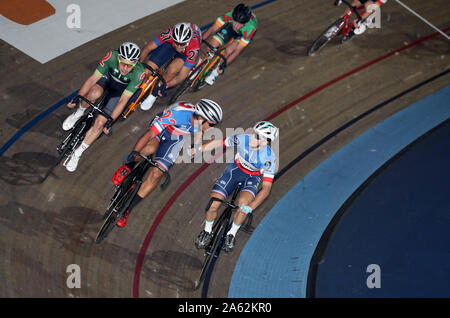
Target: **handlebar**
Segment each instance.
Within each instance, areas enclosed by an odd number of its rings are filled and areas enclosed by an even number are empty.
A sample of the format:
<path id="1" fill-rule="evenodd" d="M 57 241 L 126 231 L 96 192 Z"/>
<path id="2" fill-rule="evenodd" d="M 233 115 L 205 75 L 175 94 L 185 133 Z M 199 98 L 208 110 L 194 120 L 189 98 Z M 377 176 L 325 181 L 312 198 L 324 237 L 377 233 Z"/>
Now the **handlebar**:
<path id="1" fill-rule="evenodd" d="M 209 210 L 210 207 L 213 202 L 216 201 L 220 202 L 232 208 L 233 209 L 237 209 L 240 207 L 238 206 L 233 204 L 228 201 L 219 199 L 217 198 L 211 198 L 206 209 L 207 210 Z"/>
<path id="2" fill-rule="evenodd" d="M 204 40 L 202 40 L 202 43 L 206 44 L 209 48 L 213 51 L 214 55 L 220 56 L 224 61 L 225 65 L 227 65 L 227 60 L 224 55 L 223 55 L 219 52 L 221 49 L 222 48 L 217 48 L 212 46 L 211 44 Z"/>
<path id="3" fill-rule="evenodd" d="M 78 103 L 80 99 L 84 101 L 85 102 L 97 112 L 99 113 L 106 118 L 107 118 L 107 122 L 106 126 L 107 126 L 113 122 L 114 122 L 113 118 L 108 114 L 101 109 L 97 104 L 91 102 L 91 101 L 84 97 L 80 95 L 77 95 L 73 100 L 74 103 Z"/>
<path id="4" fill-rule="evenodd" d="M 143 63 L 141 64 L 151 72 L 153 77 L 158 78 L 159 81 L 163 83 L 163 84 L 164 89 L 167 85 L 166 81 L 165 80 L 161 74 L 160 74 L 150 66 L 145 63 Z"/>
<path id="5" fill-rule="evenodd" d="M 165 170 L 155 162 L 153 161 L 151 157 L 148 157 L 140 153 L 135 153 L 145 160 L 152 166 L 157 168 L 161 171 L 162 171 L 165 176 L 165 179 L 161 185 L 162 190 L 166 189 L 170 182 L 171 178 L 169 172 L 166 170 Z"/>
<path id="6" fill-rule="evenodd" d="M 335 0 L 334 4 L 335 6 L 339 6 L 341 3 L 345 3 L 351 10 L 353 12 L 358 16 L 358 21 L 361 21 L 362 19 L 361 15 L 358 13 L 357 8 L 357 7 L 352 6 L 348 1 L 344 0 Z"/>

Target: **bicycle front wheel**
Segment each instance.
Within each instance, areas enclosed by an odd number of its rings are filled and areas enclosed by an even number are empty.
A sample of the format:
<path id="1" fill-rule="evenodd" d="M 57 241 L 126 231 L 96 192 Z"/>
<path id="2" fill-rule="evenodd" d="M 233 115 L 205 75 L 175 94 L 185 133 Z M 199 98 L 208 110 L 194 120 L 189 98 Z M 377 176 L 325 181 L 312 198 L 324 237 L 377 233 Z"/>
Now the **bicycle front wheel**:
<path id="1" fill-rule="evenodd" d="M 96 237 L 95 242 L 98 244 L 102 242 L 108 235 L 112 231 L 120 217 L 126 212 L 126 210 L 139 189 L 139 185 L 133 184 L 122 196 L 117 199 L 116 204 L 110 206 L 109 210 L 105 214 L 106 218 L 99 231 Z"/>
<path id="2" fill-rule="evenodd" d="M 328 27 L 312 44 L 308 49 L 308 55 L 310 56 L 317 52 L 322 48 L 331 40 L 335 37 L 341 32 L 344 20 L 344 18 L 340 18 L 337 20 Z"/>
<path id="3" fill-rule="evenodd" d="M 227 222 L 222 222 L 218 228 L 215 235 L 214 235 L 210 244 L 210 248 L 205 252 L 206 256 L 202 268 L 199 278 L 195 283 L 194 289 L 198 289 L 205 278 L 208 271 L 214 259 L 218 257 L 222 247 L 224 234 L 227 228 Z"/>

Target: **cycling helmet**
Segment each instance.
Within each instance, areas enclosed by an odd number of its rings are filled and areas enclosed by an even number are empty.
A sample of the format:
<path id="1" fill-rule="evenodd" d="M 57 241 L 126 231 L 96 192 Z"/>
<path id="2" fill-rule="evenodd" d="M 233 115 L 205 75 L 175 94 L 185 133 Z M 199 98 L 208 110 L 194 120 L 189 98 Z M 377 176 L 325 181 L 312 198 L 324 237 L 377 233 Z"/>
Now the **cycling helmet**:
<path id="1" fill-rule="evenodd" d="M 189 42 L 193 36 L 193 32 L 191 28 L 189 23 L 179 23 L 174 26 L 173 31 L 173 37 L 174 41 L 180 43 L 184 44 Z"/>
<path id="2" fill-rule="evenodd" d="M 195 109 L 195 114 L 196 114 L 204 118 L 209 121 L 216 123 L 216 124 L 221 122 L 222 118 L 222 110 L 220 106 L 215 102 L 211 100 L 207 99 L 202 99 L 196 104 Z"/>
<path id="3" fill-rule="evenodd" d="M 134 43 L 130 42 L 125 42 L 119 47 L 118 54 L 120 58 L 130 61 L 136 61 L 139 59 L 140 55 L 140 50 L 139 46 Z"/>
<path id="4" fill-rule="evenodd" d="M 279 129 L 269 122 L 267 121 L 260 121 L 255 124 L 253 128 L 254 131 L 265 138 L 271 141 L 273 141 L 277 138 L 279 130 Z"/>
<path id="5" fill-rule="evenodd" d="M 232 15 L 233 20 L 242 24 L 246 24 L 251 18 L 252 16 L 252 12 L 250 8 L 242 3 L 240 4 L 238 4 L 234 9 Z"/>

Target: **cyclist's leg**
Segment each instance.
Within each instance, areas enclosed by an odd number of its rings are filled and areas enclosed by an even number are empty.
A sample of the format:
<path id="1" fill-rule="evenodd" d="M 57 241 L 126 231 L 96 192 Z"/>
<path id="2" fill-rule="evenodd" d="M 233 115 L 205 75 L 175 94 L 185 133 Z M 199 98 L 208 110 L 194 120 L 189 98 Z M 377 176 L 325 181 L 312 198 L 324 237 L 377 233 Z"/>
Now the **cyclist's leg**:
<path id="1" fill-rule="evenodd" d="M 164 73 L 163 77 L 166 81 L 167 85 L 166 89 L 175 86 L 180 83 L 188 76 L 190 69 L 186 67 L 184 67 L 186 56 L 182 57 L 177 55 L 177 57 L 171 62 L 167 68 L 165 73 Z"/>
<path id="2" fill-rule="evenodd" d="M 226 199 L 233 191 L 240 179 L 241 170 L 239 168 L 235 163 L 229 163 L 226 168 L 222 174 L 218 179 L 214 185 L 211 191 L 210 200 L 213 198 Z M 217 216 L 217 211 L 220 205 L 220 202 L 214 201 L 206 212 L 206 218 L 205 231 L 211 232 L 212 226 Z"/>
<path id="3" fill-rule="evenodd" d="M 78 166 L 78 162 L 80 158 L 83 153 L 92 143 L 97 138 L 92 138 L 94 136 L 88 137 L 89 132 L 91 135 L 94 127 L 91 127 L 86 134 L 85 138 L 79 146 L 74 151 L 68 159 L 64 164 L 64 165 L 69 172 L 74 172 Z M 94 101 L 99 98 L 100 98 L 103 93 L 103 89 L 99 84 L 95 84 L 90 90 L 86 97 L 90 100 Z M 75 116 L 79 116 L 79 117 L 75 119 L 73 123 L 71 123 L 72 127 L 79 118 L 83 115 L 84 111 L 81 115 L 77 115 L 77 112 L 71 115 Z M 66 120 L 63 125 L 70 119 L 74 120 L 69 117 Z"/>
<path id="4" fill-rule="evenodd" d="M 171 134 L 165 131 L 158 137 L 161 141 L 156 153 L 155 162 L 166 171 L 170 169 L 183 145 L 183 136 L 175 136 L 178 138 L 169 139 Z M 119 220 L 118 225 L 124 227 L 133 208 L 155 189 L 159 183 L 164 173 L 156 167 L 152 167 L 149 174 L 142 184 L 140 188 L 130 205 L 124 216 Z"/>
<path id="5" fill-rule="evenodd" d="M 138 155 L 139 153 L 148 156 L 154 154 L 157 150 L 160 143 L 160 139 L 151 128 L 152 124 L 150 124 L 147 130 L 138 140 L 134 147 L 132 152 L 125 154 L 123 161 L 123 165 L 114 173 L 112 180 L 114 185 L 119 185 L 128 174 L 135 167 L 136 163 L 143 159 Z"/>
<path id="6" fill-rule="evenodd" d="M 63 123 L 63 130 L 67 131 L 71 129 L 72 129 L 75 124 L 83 115 L 85 111 L 89 106 L 86 102 L 82 101 L 80 105 L 76 110 L 76 111 L 66 118 Z M 102 78 L 95 84 L 94 84 L 88 92 L 86 96 L 87 99 L 91 101 L 95 101 L 97 99 L 102 95 L 104 91 L 104 87 L 99 84 L 103 83 Z"/>
<path id="7" fill-rule="evenodd" d="M 162 66 L 166 64 L 176 54 L 176 50 L 171 46 L 171 44 L 166 42 L 162 44 L 154 50 L 149 54 L 149 61 L 146 63 L 156 70 L 157 70 Z M 149 110 L 153 105 L 156 100 L 157 96 L 157 90 L 153 90 L 152 94 L 149 94 L 145 100 L 141 104 L 141 110 Z M 150 72 L 147 70 L 148 74 Z"/>
<path id="8" fill-rule="evenodd" d="M 238 206 L 241 207 L 249 206 L 256 196 L 261 182 L 261 178 L 260 175 L 247 176 L 247 177 L 243 186 L 239 194 L 238 202 Z M 226 240 L 223 248 L 227 251 L 231 251 L 234 247 L 236 234 L 239 229 L 246 219 L 250 212 L 246 211 L 242 208 L 239 208 L 236 212 L 234 216 L 232 225 L 230 229 L 227 233 Z"/>

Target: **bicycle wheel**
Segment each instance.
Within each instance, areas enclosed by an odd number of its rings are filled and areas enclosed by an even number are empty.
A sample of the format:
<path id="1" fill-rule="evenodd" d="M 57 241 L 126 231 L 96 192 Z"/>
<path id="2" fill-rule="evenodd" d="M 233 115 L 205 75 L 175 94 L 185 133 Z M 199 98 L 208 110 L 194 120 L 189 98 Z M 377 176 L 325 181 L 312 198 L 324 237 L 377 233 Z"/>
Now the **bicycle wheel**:
<path id="1" fill-rule="evenodd" d="M 52 165 L 46 173 L 40 182 L 44 182 L 53 171 L 56 166 L 66 157 L 70 155 L 74 150 L 79 142 L 84 136 L 85 129 L 86 125 L 86 121 L 80 121 L 76 125 L 70 132 L 63 140 L 57 148 L 59 155 L 56 161 Z"/>
<path id="2" fill-rule="evenodd" d="M 112 231 L 120 217 L 126 212 L 126 210 L 139 189 L 141 186 L 133 184 L 119 199 L 118 197 L 117 203 L 111 206 L 110 209 L 111 210 L 108 216 L 105 220 L 100 229 L 96 237 L 95 242 L 98 244 L 102 242 L 108 235 Z"/>
<path id="3" fill-rule="evenodd" d="M 125 192 L 132 187 L 133 183 L 135 183 L 137 179 L 140 169 L 136 168 L 131 171 L 124 179 L 121 184 L 117 187 L 113 196 L 109 203 L 106 211 L 103 217 L 103 219 L 105 219 L 111 214 L 113 206 L 120 200 L 121 196 L 121 194 Z"/>
<path id="4" fill-rule="evenodd" d="M 205 253 L 206 255 L 202 268 L 199 278 L 195 283 L 194 289 L 198 289 L 205 277 L 210 267 L 213 260 L 219 256 L 223 242 L 223 237 L 228 225 L 228 222 L 222 221 L 216 232 L 213 237 L 208 249 Z"/>
<path id="5" fill-rule="evenodd" d="M 214 69 L 215 69 L 219 62 L 219 59 L 210 66 L 205 67 L 208 68 L 208 71 L 203 73 L 199 78 L 195 84 L 193 86 L 193 91 L 195 92 L 208 85 L 205 81 L 205 77 L 206 79 Z"/>
<path id="6" fill-rule="evenodd" d="M 170 104 L 174 103 L 177 99 L 188 91 L 190 87 L 192 87 L 196 86 L 196 82 L 198 82 L 197 76 L 203 69 L 206 63 L 208 63 L 208 60 L 204 60 L 204 61 L 195 67 L 189 75 L 181 84 L 177 89 L 173 96 L 172 96 L 170 100 Z"/>
<path id="7" fill-rule="evenodd" d="M 332 39 L 341 32 L 344 20 L 345 19 L 341 17 L 329 26 L 312 44 L 308 49 L 308 50 L 307 54 L 310 56 L 317 52 L 322 48 Z"/>
<path id="8" fill-rule="evenodd" d="M 192 82 L 193 81 L 188 78 L 186 78 L 177 89 L 174 94 L 169 101 L 169 104 L 173 104 L 178 98 L 188 91 L 189 88 Z"/>

